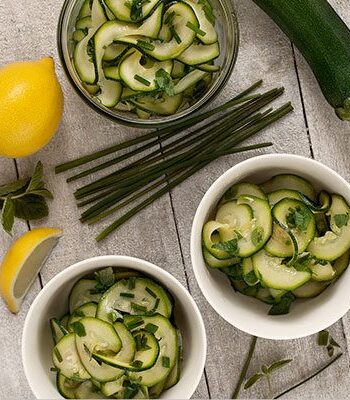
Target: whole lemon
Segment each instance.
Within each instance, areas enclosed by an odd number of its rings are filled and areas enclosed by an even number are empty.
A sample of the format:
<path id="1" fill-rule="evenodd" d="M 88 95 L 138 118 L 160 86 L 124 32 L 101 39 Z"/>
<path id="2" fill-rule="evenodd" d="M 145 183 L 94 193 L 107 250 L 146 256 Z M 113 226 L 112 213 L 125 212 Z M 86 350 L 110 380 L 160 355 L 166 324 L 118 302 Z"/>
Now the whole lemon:
<path id="1" fill-rule="evenodd" d="M 30 155 L 38 151 L 49 142 L 57 130 L 62 116 L 63 108 L 63 92 L 55 74 L 54 61 L 48 57 L 37 61 L 17 62 L 0 68 L 0 156 L 13 157 L 22 157 Z"/>

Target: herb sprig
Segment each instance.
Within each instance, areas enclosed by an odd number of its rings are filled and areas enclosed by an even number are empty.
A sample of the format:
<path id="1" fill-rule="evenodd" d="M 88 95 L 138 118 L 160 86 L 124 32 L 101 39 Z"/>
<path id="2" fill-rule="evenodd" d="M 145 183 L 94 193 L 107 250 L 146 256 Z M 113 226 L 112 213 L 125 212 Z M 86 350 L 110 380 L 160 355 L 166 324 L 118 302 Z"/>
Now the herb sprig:
<path id="1" fill-rule="evenodd" d="M 43 218 L 47 216 L 49 212 L 46 199 L 52 199 L 53 197 L 52 193 L 45 187 L 45 183 L 43 181 L 43 164 L 39 161 L 36 166 L 32 177 L 27 179 L 22 179 L 0 186 L 0 199 L 1 221 L 3 228 L 7 233 L 11 234 L 14 223 L 16 218 L 27 220 L 35 220 Z"/>

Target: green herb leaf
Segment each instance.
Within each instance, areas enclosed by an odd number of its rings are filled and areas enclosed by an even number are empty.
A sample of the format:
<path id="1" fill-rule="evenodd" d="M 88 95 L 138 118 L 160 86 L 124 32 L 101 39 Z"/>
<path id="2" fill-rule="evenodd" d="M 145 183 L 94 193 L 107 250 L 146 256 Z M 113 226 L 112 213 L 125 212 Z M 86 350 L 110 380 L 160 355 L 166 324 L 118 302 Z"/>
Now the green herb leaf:
<path id="1" fill-rule="evenodd" d="M 2 225 L 5 231 L 9 234 L 11 234 L 12 228 L 14 223 L 15 211 L 14 203 L 10 195 L 5 200 L 3 206 L 1 215 L 1 219 Z"/>
<path id="2" fill-rule="evenodd" d="M 261 227 L 257 227 L 252 231 L 251 236 L 251 240 L 255 247 L 256 245 L 257 247 L 261 245 L 263 241 L 264 229 Z"/>
<path id="3" fill-rule="evenodd" d="M 47 189 L 36 189 L 31 191 L 30 194 L 39 196 L 44 197 L 49 199 L 53 199 L 53 194 Z"/>
<path id="4" fill-rule="evenodd" d="M 136 282 L 135 281 L 135 277 L 130 277 L 127 281 L 127 286 L 129 290 L 131 290 L 135 289 Z"/>
<path id="5" fill-rule="evenodd" d="M 173 20 L 176 14 L 175 11 L 172 11 L 167 13 L 165 18 L 164 19 L 164 24 L 167 25 L 173 25 Z"/>
<path id="6" fill-rule="evenodd" d="M 270 309 L 268 314 L 271 315 L 281 315 L 288 314 L 292 303 L 295 299 L 294 295 L 290 293 L 288 293 L 283 296 L 282 297 L 279 303 L 273 305 Z"/>
<path id="7" fill-rule="evenodd" d="M 221 250 L 227 252 L 230 256 L 234 257 L 238 255 L 238 250 L 239 252 L 238 245 L 238 241 L 237 239 L 234 239 L 224 242 L 215 243 L 212 247 L 216 249 Z"/>
<path id="8" fill-rule="evenodd" d="M 140 20 L 143 16 L 142 8 L 144 4 L 151 2 L 148 0 L 133 0 L 131 5 L 130 16 L 132 21 L 136 21 Z"/>
<path id="9" fill-rule="evenodd" d="M 108 267 L 98 271 L 94 273 L 97 283 L 94 290 L 94 293 L 103 293 L 112 286 L 113 286 L 116 281 L 113 269 L 112 267 Z"/>
<path id="10" fill-rule="evenodd" d="M 244 386 L 245 391 L 246 390 L 253 386 L 253 385 L 263 377 L 263 374 L 259 373 L 257 373 L 250 377 L 246 382 Z"/>
<path id="11" fill-rule="evenodd" d="M 44 189 L 45 185 L 43 181 L 42 182 L 43 176 L 43 166 L 40 160 L 36 165 L 34 172 L 31 178 L 28 186 L 26 190 L 26 192 L 30 192 L 34 190 Z"/>
<path id="12" fill-rule="evenodd" d="M 29 181 L 28 179 L 20 179 L 20 180 L 6 184 L 0 186 L 0 197 L 2 197 L 6 196 L 10 194 L 14 194 L 21 190 L 25 188 Z"/>
<path id="13" fill-rule="evenodd" d="M 294 360 L 290 359 L 284 359 L 275 362 L 268 367 L 267 372 L 269 375 L 277 370 L 282 368 Z"/>
<path id="14" fill-rule="evenodd" d="M 123 315 L 119 312 L 116 310 L 112 310 L 112 311 L 108 313 L 108 320 L 113 323 L 119 320 L 123 321 Z"/>
<path id="15" fill-rule="evenodd" d="M 302 231 L 306 231 L 310 222 L 312 218 L 309 211 L 306 207 L 302 207 L 298 206 L 294 208 L 289 208 L 289 213 L 286 218 L 287 223 L 290 228 L 296 228 Z"/>
<path id="16" fill-rule="evenodd" d="M 148 323 L 145 327 L 144 329 L 148 332 L 153 333 L 153 334 L 158 330 L 158 326 L 154 324 L 150 323 Z"/>
<path id="17" fill-rule="evenodd" d="M 319 346 L 326 346 L 328 345 L 329 337 L 329 332 L 327 330 L 323 330 L 318 333 L 318 337 L 317 342 Z"/>
<path id="18" fill-rule="evenodd" d="M 168 72 L 163 69 L 159 69 L 158 71 L 157 69 L 155 76 L 155 80 L 157 87 L 158 88 L 165 91 L 165 93 L 169 96 L 174 96 L 174 84 L 172 78 Z"/>
<path id="19" fill-rule="evenodd" d="M 138 360 L 134 360 L 131 364 L 132 366 L 138 369 L 142 367 L 143 363 L 142 361 Z"/>
<path id="20" fill-rule="evenodd" d="M 57 372 L 60 370 L 56 369 L 58 368 L 52 367 L 50 369 L 51 372 Z"/>
<path id="21" fill-rule="evenodd" d="M 170 358 L 166 356 L 162 356 L 162 366 L 165 368 L 169 368 L 170 366 Z"/>
<path id="22" fill-rule="evenodd" d="M 231 278 L 235 280 L 242 280 L 244 279 L 243 274 L 243 270 L 241 265 L 240 264 L 236 264 L 228 267 L 226 267 L 221 268 L 219 269 Z"/>
<path id="23" fill-rule="evenodd" d="M 334 215 L 334 221 L 336 225 L 339 228 L 343 228 L 341 227 L 347 226 L 349 219 L 349 214 L 338 214 Z"/>
<path id="24" fill-rule="evenodd" d="M 48 216 L 49 210 L 45 199 L 41 196 L 33 195 L 29 194 L 22 197 L 14 199 L 15 215 L 18 218 L 26 220 L 36 220 L 44 218 Z"/>
<path id="25" fill-rule="evenodd" d="M 256 285 L 259 281 L 259 280 L 256 275 L 254 271 L 254 269 L 247 274 L 244 275 L 243 278 L 246 283 L 250 286 L 252 286 Z"/>
<path id="26" fill-rule="evenodd" d="M 74 332 L 80 337 L 85 337 L 86 335 L 85 327 L 84 326 L 80 321 L 76 321 L 71 324 L 71 326 Z"/>
<path id="27" fill-rule="evenodd" d="M 135 316 L 132 320 L 125 324 L 129 330 L 132 330 L 144 324 L 144 321 L 142 317 Z"/>
<path id="28" fill-rule="evenodd" d="M 85 315 L 83 311 L 79 310 L 75 310 L 73 313 L 74 316 L 79 317 L 83 317 L 81 318 L 85 317 Z"/>

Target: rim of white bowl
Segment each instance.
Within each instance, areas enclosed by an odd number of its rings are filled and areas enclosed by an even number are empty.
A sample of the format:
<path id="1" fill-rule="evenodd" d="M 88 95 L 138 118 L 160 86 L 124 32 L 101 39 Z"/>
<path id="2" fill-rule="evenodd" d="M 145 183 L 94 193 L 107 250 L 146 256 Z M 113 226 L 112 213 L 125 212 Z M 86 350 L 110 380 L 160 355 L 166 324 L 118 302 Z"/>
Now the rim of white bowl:
<path id="1" fill-rule="evenodd" d="M 189 394 L 183 398 L 190 398 L 198 387 L 204 370 L 207 352 L 207 342 L 206 331 L 202 316 L 196 303 L 186 288 L 172 275 L 158 266 L 148 261 L 135 257 L 119 255 L 105 255 L 90 258 L 80 261 L 66 268 L 53 277 L 41 290 L 30 307 L 25 320 L 22 335 L 22 343 L 21 347 L 22 355 L 22 362 L 26 378 L 33 393 L 37 398 L 38 396 L 29 378 L 30 360 L 29 354 L 27 353 L 28 347 L 26 344 L 29 326 L 37 305 L 41 300 L 41 298 L 65 276 L 72 274 L 71 279 L 83 273 L 88 263 L 92 265 L 96 262 L 100 262 L 104 265 L 127 262 L 135 264 L 135 269 L 140 270 L 143 268 L 147 268 L 169 280 L 178 287 L 187 302 L 191 304 L 194 311 L 197 322 L 198 331 L 199 335 L 197 339 L 201 345 L 202 353 L 197 355 L 198 368 L 193 373 L 192 381 L 194 386 L 183 389 Z M 98 265 L 96 268 L 100 268 Z"/>
<path id="2" fill-rule="evenodd" d="M 301 161 L 309 163 L 312 167 L 319 167 L 326 171 L 345 186 L 350 194 L 350 185 L 345 179 L 332 169 L 319 161 L 299 155 L 284 153 L 278 154 L 269 154 L 252 157 L 237 164 L 230 168 L 218 178 L 213 183 L 204 195 L 197 209 L 192 223 L 190 248 L 191 254 L 191 261 L 195 277 L 202 293 L 213 309 L 226 321 L 233 326 L 248 334 L 266 339 L 277 340 L 290 340 L 309 336 L 329 327 L 343 317 L 350 310 L 350 295 L 347 303 L 344 302 L 343 306 L 337 308 L 337 312 L 332 315 L 328 315 L 323 322 L 309 328 L 301 328 L 300 334 L 292 334 L 284 333 L 283 335 L 265 334 L 261 334 L 258 328 L 248 326 L 237 319 L 235 320 L 222 312 L 214 299 L 215 294 L 205 288 L 202 281 L 201 274 L 201 267 L 198 258 L 194 255 L 198 253 L 197 242 L 197 236 L 201 236 L 202 226 L 202 216 L 212 205 L 219 190 L 228 179 L 232 180 L 232 184 L 236 183 L 231 176 L 234 173 L 245 168 L 254 166 L 255 171 L 261 168 L 266 168 L 268 163 L 271 163 L 271 168 L 280 166 L 277 163 L 282 159 L 291 161 L 291 163 Z"/>

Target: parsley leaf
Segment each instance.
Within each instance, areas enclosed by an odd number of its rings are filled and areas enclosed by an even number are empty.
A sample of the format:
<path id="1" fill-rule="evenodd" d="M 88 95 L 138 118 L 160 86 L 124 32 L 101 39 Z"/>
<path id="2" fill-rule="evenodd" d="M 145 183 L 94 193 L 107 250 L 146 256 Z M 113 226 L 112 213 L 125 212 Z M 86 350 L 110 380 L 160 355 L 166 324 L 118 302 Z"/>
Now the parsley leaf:
<path id="1" fill-rule="evenodd" d="M 347 226 L 349 219 L 349 215 L 348 213 L 346 214 L 338 214 L 334 215 L 334 221 L 336 225 L 339 228 L 343 228 L 341 227 Z"/>
<path id="2" fill-rule="evenodd" d="M 234 239 L 224 242 L 215 243 L 212 247 L 216 249 L 221 250 L 226 252 L 231 256 L 237 256 L 239 251 L 238 245 L 238 241 L 237 239 Z"/>
<path id="3" fill-rule="evenodd" d="M 155 81 L 158 88 L 165 91 L 165 93 L 169 96 L 174 96 L 174 84 L 170 74 L 163 69 L 158 69 L 160 70 L 156 71 L 155 77 Z"/>
<path id="4" fill-rule="evenodd" d="M 273 305 L 269 311 L 268 315 L 281 315 L 288 314 L 292 303 L 295 299 L 295 297 L 292 293 L 288 293 L 283 296 L 282 297 L 279 303 Z"/>

